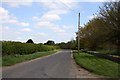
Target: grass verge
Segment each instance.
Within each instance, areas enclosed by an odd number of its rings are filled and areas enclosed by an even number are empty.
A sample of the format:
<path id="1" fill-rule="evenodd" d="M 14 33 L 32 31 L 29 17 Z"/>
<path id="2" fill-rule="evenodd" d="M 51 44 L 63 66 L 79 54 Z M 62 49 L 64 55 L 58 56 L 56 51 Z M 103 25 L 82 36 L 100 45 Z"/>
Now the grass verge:
<path id="1" fill-rule="evenodd" d="M 77 52 L 73 52 L 73 56 L 77 64 L 91 72 L 92 72 L 99 75 L 112 77 L 117 78 L 119 77 L 119 72 L 118 69 L 119 71 L 118 67 L 119 69 L 118 65 L 120 65 L 120 64 L 114 62 L 109 60 L 100 58 L 90 54 L 84 53 L 80 53 L 78 56 Z"/>
<path id="2" fill-rule="evenodd" d="M 19 63 L 25 61 L 31 60 L 37 58 L 45 56 L 50 55 L 58 51 L 59 50 L 55 50 L 53 51 L 39 52 L 31 54 L 23 55 L 7 55 L 3 57 L 2 58 L 2 66 L 8 66 L 13 65 L 17 63 Z"/>

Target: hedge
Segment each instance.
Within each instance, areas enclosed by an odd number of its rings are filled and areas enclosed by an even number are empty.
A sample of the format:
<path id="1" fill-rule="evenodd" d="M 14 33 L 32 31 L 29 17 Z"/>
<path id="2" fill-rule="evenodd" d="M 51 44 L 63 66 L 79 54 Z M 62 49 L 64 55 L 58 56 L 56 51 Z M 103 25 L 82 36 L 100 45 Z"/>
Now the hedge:
<path id="1" fill-rule="evenodd" d="M 55 49 L 59 47 L 55 46 L 52 46 L 40 44 L 26 43 L 17 42 L 7 41 L 1 41 L 2 43 L 2 53 L 3 57 L 5 55 L 10 55 L 21 54 L 19 55 L 26 54 L 31 54 L 37 52 L 46 51 L 50 51 Z"/>

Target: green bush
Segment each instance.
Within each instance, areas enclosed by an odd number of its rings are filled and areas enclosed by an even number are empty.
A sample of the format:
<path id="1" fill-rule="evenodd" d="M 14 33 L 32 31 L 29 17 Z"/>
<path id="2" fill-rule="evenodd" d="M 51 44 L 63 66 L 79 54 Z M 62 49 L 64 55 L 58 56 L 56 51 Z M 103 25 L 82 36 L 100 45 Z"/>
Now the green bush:
<path id="1" fill-rule="evenodd" d="M 3 57 L 5 55 L 10 55 L 21 54 L 19 55 L 27 54 L 31 54 L 37 52 L 45 51 L 49 51 L 59 48 L 55 46 L 51 46 L 40 44 L 26 43 L 16 42 L 6 41 L 2 41 L 2 53 Z"/>

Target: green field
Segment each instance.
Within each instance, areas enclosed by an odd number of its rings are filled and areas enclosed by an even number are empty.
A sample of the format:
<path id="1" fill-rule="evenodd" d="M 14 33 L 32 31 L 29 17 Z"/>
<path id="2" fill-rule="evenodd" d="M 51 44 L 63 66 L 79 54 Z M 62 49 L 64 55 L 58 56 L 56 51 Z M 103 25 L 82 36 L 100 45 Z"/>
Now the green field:
<path id="1" fill-rule="evenodd" d="M 55 51 L 50 51 L 38 52 L 31 54 L 21 55 L 17 54 L 19 55 L 7 55 L 2 57 L 2 66 L 8 66 L 13 65 L 17 63 L 20 63 L 21 62 L 30 60 L 41 57 L 48 55 L 50 55 L 58 51 L 59 50 L 53 50 Z"/>
<path id="2" fill-rule="evenodd" d="M 93 73 L 104 76 L 115 77 L 115 78 L 118 77 L 119 73 L 118 75 L 118 69 L 119 71 L 118 66 L 119 64 L 109 60 L 100 58 L 90 54 L 84 53 L 79 53 L 79 54 L 78 56 L 77 52 L 73 52 L 73 55 L 76 63 L 82 67 Z"/>

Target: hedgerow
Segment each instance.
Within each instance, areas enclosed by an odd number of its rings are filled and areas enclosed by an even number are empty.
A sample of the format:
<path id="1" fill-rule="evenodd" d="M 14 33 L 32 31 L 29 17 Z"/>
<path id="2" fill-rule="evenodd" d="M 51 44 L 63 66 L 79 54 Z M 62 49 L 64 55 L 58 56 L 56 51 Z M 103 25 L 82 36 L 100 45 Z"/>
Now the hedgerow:
<path id="1" fill-rule="evenodd" d="M 5 55 L 12 55 L 21 54 L 19 55 L 27 54 L 31 54 L 37 52 L 46 51 L 50 51 L 55 49 L 59 47 L 53 46 L 52 46 L 40 44 L 26 43 L 17 42 L 7 41 L 2 41 L 2 53 L 3 57 Z"/>

